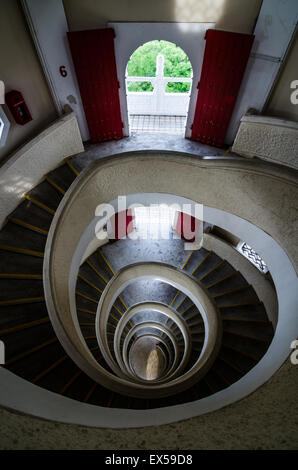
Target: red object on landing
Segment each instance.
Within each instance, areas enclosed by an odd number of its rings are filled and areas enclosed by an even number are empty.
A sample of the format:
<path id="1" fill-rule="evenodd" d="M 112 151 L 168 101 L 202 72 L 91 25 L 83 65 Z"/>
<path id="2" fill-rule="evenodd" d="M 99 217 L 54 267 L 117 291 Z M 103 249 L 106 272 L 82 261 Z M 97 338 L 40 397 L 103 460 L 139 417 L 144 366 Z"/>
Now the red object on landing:
<path id="1" fill-rule="evenodd" d="M 232 114 L 241 83 L 254 39 L 253 35 L 214 30 L 209 29 L 206 33 L 206 43 L 203 63 L 200 81 L 198 87 L 199 89 L 192 129 L 191 139 L 219 147 L 223 146 L 226 133 Z"/>
<path id="2" fill-rule="evenodd" d="M 13 90 L 5 94 L 5 101 L 15 120 L 17 124 L 23 125 L 32 120 L 32 117 L 21 92 Z"/>
<path id="3" fill-rule="evenodd" d="M 111 227 L 110 239 L 118 240 L 122 238 L 125 238 L 128 234 L 132 232 L 134 228 L 133 225 L 133 209 L 128 209 L 117 213 L 110 218 L 110 229 Z"/>
<path id="4" fill-rule="evenodd" d="M 183 238 L 189 242 L 194 242 L 201 221 L 190 215 L 182 212 L 177 211 L 176 215 L 175 224 L 175 231 Z"/>
<path id="5" fill-rule="evenodd" d="M 117 75 L 114 47 L 114 30 L 108 27 L 107 29 L 72 32 L 67 33 L 74 65 L 79 86 L 91 140 L 93 142 L 100 142 L 108 140 L 119 139 L 123 137 L 122 122 L 119 97 L 119 85 Z"/>

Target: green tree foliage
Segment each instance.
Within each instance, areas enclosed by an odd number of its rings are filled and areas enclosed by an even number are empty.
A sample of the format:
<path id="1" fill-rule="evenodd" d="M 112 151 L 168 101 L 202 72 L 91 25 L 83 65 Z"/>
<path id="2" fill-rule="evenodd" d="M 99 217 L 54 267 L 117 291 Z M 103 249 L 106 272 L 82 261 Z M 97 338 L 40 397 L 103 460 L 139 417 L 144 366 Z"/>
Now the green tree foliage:
<path id="1" fill-rule="evenodd" d="M 127 65 L 127 74 L 128 76 L 152 77 L 156 75 L 156 59 L 158 54 L 162 54 L 164 57 L 164 76 L 169 77 L 192 77 L 192 69 L 191 64 L 187 56 L 181 48 L 170 42 L 161 40 L 162 41 L 155 40 L 144 44 L 133 53 Z M 153 91 L 153 88 L 150 82 L 130 82 L 128 77 L 128 91 Z M 168 82 L 166 88 L 166 92 L 187 92 L 190 88 L 190 83 L 176 82 Z"/>

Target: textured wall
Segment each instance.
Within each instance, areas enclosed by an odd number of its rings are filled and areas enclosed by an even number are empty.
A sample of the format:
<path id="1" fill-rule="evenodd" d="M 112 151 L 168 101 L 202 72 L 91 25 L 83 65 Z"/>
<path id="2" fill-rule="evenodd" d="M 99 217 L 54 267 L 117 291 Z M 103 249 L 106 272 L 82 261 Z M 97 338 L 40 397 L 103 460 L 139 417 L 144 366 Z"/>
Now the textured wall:
<path id="1" fill-rule="evenodd" d="M 298 123 L 289 121 L 285 121 L 275 118 L 269 118 L 261 116 L 245 115 L 242 119 L 231 151 L 247 157 L 258 157 L 276 163 L 282 164 L 298 170 L 297 154 L 298 156 Z"/>
<path id="2" fill-rule="evenodd" d="M 298 366 L 292 365 L 288 359 L 282 367 L 269 382 L 245 399 L 215 412 L 185 421 L 165 426 L 125 430 L 97 429 L 50 422 L 0 409 L 0 449 L 150 449 L 154 450 L 165 449 L 298 449 L 298 402 L 297 398 L 298 378 Z"/>
<path id="3" fill-rule="evenodd" d="M 6 92 L 14 89 L 21 91 L 27 103 L 33 119 L 32 121 L 23 126 L 16 124 L 6 105 L 5 110 L 7 117 L 11 120 L 11 126 L 5 147 L 0 149 L 0 161 L 6 157 L 26 140 L 31 138 L 44 127 L 56 118 L 57 114 L 51 97 L 29 32 L 20 6 L 18 0 L 1 0 L 0 29 L 0 58 L 1 56 L 0 79 L 5 82 Z"/>
<path id="4" fill-rule="evenodd" d="M 217 22 L 217 28 L 236 32 L 251 33 L 258 15 L 263 0 L 241 0 L 241 7 L 239 8 L 239 0 L 150 0 L 114 0 L 108 1 L 88 0 L 63 0 L 70 30 L 90 29 L 94 28 L 105 27 L 107 22 L 125 21 L 190 22 Z"/>

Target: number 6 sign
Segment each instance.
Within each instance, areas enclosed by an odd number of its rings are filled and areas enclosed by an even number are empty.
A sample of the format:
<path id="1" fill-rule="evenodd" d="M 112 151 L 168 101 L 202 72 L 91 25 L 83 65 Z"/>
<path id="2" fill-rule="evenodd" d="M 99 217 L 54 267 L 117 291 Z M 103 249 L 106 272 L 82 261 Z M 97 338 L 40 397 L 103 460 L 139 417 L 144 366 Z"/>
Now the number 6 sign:
<path id="1" fill-rule="evenodd" d="M 65 67 L 66 66 L 60 66 L 59 71 L 60 71 L 60 75 L 63 77 L 66 77 L 67 75 L 67 71 Z"/>

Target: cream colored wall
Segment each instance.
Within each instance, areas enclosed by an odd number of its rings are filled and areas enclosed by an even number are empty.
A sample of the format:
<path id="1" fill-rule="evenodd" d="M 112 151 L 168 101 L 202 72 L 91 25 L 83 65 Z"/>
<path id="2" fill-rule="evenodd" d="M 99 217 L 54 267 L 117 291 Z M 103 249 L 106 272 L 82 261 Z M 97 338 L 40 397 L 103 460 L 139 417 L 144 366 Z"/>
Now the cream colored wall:
<path id="1" fill-rule="evenodd" d="M 216 27 L 220 29 L 224 29 L 237 32 L 250 33 L 252 32 L 263 0 L 149 0 L 111 0 L 107 1 L 89 0 L 63 0 L 64 6 L 70 29 L 71 31 L 105 27 L 108 21 L 117 21 L 182 22 L 217 22 Z"/>
<path id="2" fill-rule="evenodd" d="M 298 80 L 298 69 L 297 65 L 298 59 L 298 33 L 297 33 L 280 74 L 279 78 L 274 88 L 265 111 L 266 114 L 298 122 L 298 104 L 292 104 L 290 98 L 291 94 L 294 90 L 290 88 L 290 85 L 293 80 Z"/>
<path id="3" fill-rule="evenodd" d="M 6 106 L 4 108 L 7 115 L 11 122 L 11 126 L 5 147 L 0 149 L 0 164 L 12 152 L 18 147 L 33 137 L 45 126 L 54 120 L 57 116 L 55 108 L 32 41 L 20 6 L 18 0 L 1 0 L 0 29 L 0 79 L 5 82 L 6 92 L 15 89 L 22 92 L 34 120 L 23 126 L 16 124 L 12 116 Z"/>

